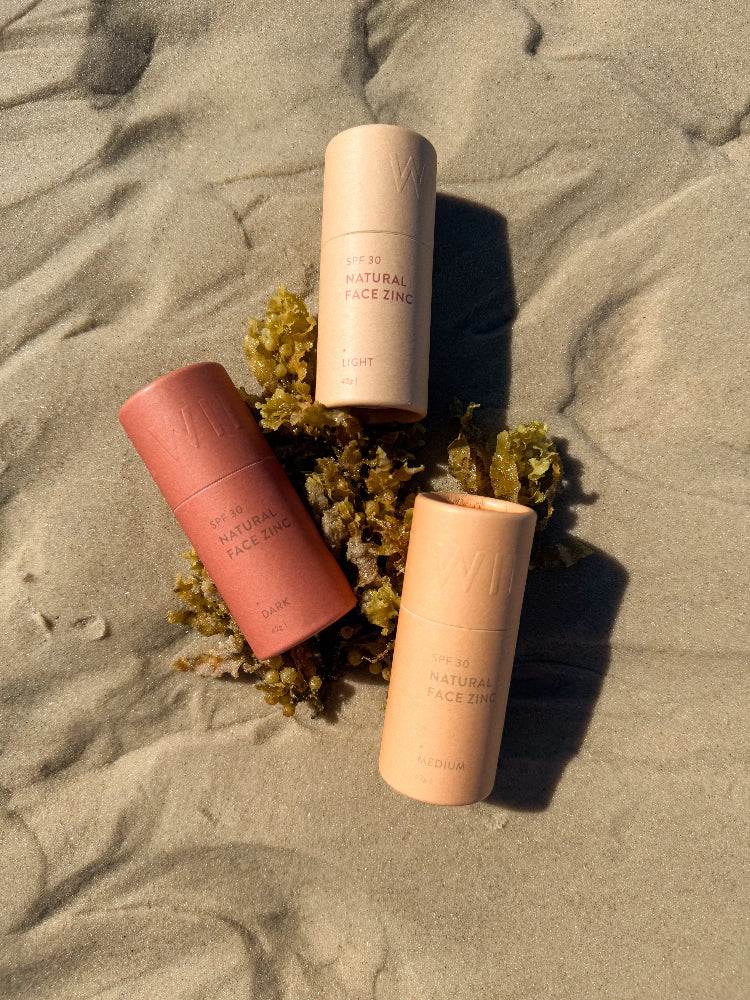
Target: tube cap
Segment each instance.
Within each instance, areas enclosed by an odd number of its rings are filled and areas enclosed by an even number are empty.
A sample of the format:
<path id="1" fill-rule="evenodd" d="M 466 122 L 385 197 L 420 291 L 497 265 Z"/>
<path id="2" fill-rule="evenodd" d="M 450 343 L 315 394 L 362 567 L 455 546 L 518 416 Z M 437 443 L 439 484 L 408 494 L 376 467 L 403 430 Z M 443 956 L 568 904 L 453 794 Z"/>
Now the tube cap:
<path id="1" fill-rule="evenodd" d="M 429 141 L 415 131 L 391 125 L 371 124 L 348 129 L 332 139 L 326 149 L 324 179 L 322 242 L 350 232 L 389 232 L 410 237 L 428 245 L 433 246 L 437 155 Z M 404 197 L 406 193 L 417 196 Z"/>
<path id="2" fill-rule="evenodd" d="M 119 420 L 172 510 L 205 487 L 242 468 L 272 456 L 270 447 L 223 366 L 216 363 L 199 363 L 176 370 L 145 386 L 126 401 L 119 411 Z"/>
<path id="3" fill-rule="evenodd" d="M 473 629 L 495 630 L 516 629 L 519 618 L 530 554 L 536 523 L 536 515 L 530 508 L 514 503 L 486 497 L 455 493 L 423 493 L 416 496 L 401 603 L 409 612 L 442 624 Z"/>

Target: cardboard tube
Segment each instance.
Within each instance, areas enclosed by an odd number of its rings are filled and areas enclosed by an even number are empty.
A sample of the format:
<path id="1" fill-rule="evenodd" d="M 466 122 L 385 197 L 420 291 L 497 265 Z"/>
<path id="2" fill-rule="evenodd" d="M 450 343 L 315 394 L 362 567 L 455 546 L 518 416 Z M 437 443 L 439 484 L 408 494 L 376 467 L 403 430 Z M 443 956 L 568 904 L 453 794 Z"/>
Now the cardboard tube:
<path id="1" fill-rule="evenodd" d="M 327 147 L 325 161 L 318 326 L 316 399 L 325 405 L 355 408 L 362 420 L 413 422 L 426 414 L 437 156 L 430 142 L 417 133 L 397 126 L 374 124 L 352 128 L 336 136 Z"/>
<path id="2" fill-rule="evenodd" d="M 380 773 L 386 782 L 405 795 L 434 804 L 463 805 L 484 799 L 493 788 L 526 577 L 537 515 L 525 506 L 490 498 L 450 493 L 427 493 L 416 496 L 380 754 Z"/>
<path id="3" fill-rule="evenodd" d="M 179 369 L 152 382 L 127 400 L 120 410 L 119 419 L 257 657 L 264 660 L 285 651 L 341 618 L 357 601 L 345 577 L 224 368 L 220 364 L 202 363 Z"/>

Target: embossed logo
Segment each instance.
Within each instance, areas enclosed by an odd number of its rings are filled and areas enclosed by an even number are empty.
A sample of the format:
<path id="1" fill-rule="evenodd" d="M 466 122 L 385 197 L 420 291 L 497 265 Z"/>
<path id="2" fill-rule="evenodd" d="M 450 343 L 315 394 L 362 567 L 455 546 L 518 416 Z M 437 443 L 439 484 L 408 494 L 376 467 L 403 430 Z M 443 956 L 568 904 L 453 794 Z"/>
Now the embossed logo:
<path id="1" fill-rule="evenodd" d="M 188 449 L 199 449 L 202 444 L 210 444 L 213 439 L 234 433 L 242 427 L 239 420 L 220 400 L 200 398 L 193 404 L 187 404 L 179 409 L 163 415 L 163 429 L 149 428 L 149 433 L 171 459 L 177 463 L 180 453 Z"/>
<path id="2" fill-rule="evenodd" d="M 493 596 L 499 593 L 510 594 L 512 589 L 514 572 L 514 561 L 507 559 L 502 551 L 481 549 L 470 549 L 459 546 L 449 548 L 439 544 L 435 549 L 437 574 L 441 590 L 449 585 L 458 586 L 465 593 L 481 591 Z"/>
<path id="3" fill-rule="evenodd" d="M 420 190 L 424 172 L 424 164 L 418 171 L 411 154 L 402 169 L 398 154 L 392 152 L 389 154 L 396 190 L 402 194 L 410 177 L 418 200 L 420 196 Z"/>

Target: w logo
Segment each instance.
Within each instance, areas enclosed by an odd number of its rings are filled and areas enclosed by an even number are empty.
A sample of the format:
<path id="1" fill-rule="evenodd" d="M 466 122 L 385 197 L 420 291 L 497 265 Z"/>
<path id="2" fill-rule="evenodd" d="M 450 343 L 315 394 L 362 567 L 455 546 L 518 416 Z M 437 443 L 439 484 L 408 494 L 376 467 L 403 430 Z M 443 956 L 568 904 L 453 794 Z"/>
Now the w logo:
<path id="1" fill-rule="evenodd" d="M 437 574 L 441 589 L 450 586 L 465 593 L 472 591 L 494 595 L 500 592 L 510 594 L 513 585 L 514 565 L 512 560 L 506 560 L 502 551 L 463 549 L 460 545 L 450 549 L 438 543 L 435 547 L 436 565 Z"/>
<path id="2" fill-rule="evenodd" d="M 394 153 L 389 154 L 396 190 L 400 193 L 402 193 L 410 177 L 413 182 L 417 200 L 420 196 L 420 188 L 424 172 L 424 165 L 418 172 L 412 156 L 409 157 L 404 167 L 402 168 L 398 154 Z"/>
<path id="3" fill-rule="evenodd" d="M 203 443 L 210 447 L 215 438 L 234 433 L 242 427 L 236 416 L 219 400 L 197 399 L 197 406 L 188 404 L 175 411 L 165 413 L 162 418 L 163 428 L 149 428 L 149 433 L 174 462 L 178 462 L 180 458 L 189 455 L 191 450 L 199 449 Z"/>

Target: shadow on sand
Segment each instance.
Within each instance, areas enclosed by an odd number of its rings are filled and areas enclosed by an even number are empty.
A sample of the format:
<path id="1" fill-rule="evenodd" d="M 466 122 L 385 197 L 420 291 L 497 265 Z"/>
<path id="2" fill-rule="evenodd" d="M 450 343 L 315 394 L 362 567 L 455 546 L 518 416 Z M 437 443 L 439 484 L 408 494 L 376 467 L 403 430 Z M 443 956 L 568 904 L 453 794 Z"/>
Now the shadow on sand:
<path id="1" fill-rule="evenodd" d="M 627 582 L 625 568 L 599 549 L 569 568 L 531 570 L 528 577 L 495 787 L 488 801 L 507 808 L 539 811 L 549 804 L 566 765 L 583 743 L 609 663 L 611 632 Z M 437 201 L 433 279 L 430 387 L 430 453 L 443 454 L 456 429 L 445 422 L 446 405 L 455 397 L 479 403 L 492 416 L 494 429 L 504 427 L 511 373 L 511 336 L 517 309 L 506 223 L 501 214 L 466 200 L 439 194 Z M 543 540 L 550 545 L 570 539 L 578 505 L 595 503 L 597 496 L 582 493 L 580 463 L 569 454 L 566 442 L 557 440 L 565 470 L 566 486 Z"/>

